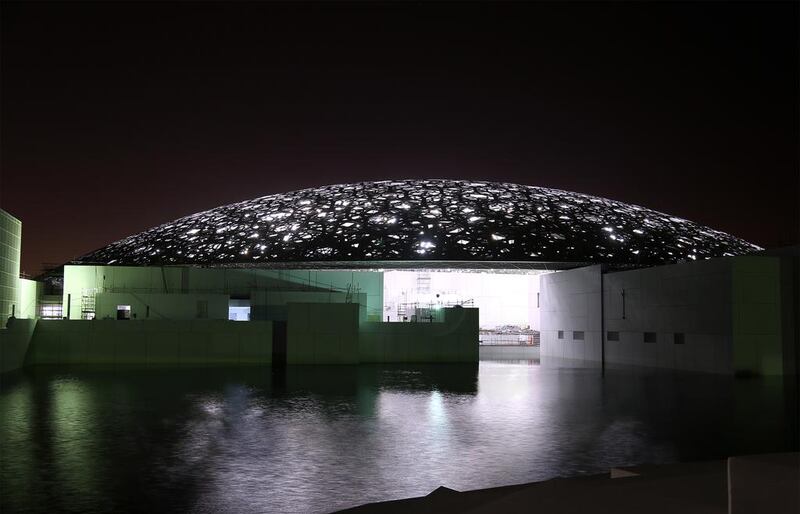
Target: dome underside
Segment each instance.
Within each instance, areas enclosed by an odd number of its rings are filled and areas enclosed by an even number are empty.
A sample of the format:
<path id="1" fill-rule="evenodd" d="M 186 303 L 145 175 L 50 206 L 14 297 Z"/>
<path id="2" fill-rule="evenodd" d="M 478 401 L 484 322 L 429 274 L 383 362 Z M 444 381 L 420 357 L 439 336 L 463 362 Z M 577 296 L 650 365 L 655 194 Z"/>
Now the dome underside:
<path id="1" fill-rule="evenodd" d="M 445 261 L 587 263 L 605 263 L 625 265 L 651 265 L 748 253 L 761 248 L 735 237 L 680 218 L 633 205 L 587 195 L 539 187 L 502 183 L 443 180 L 402 180 L 335 185 L 266 196 L 197 213 L 126 238 L 77 259 L 76 263 L 96 263 L 122 265 L 223 265 L 227 264 L 268 266 L 272 263 L 297 263 L 365 261 Z"/>

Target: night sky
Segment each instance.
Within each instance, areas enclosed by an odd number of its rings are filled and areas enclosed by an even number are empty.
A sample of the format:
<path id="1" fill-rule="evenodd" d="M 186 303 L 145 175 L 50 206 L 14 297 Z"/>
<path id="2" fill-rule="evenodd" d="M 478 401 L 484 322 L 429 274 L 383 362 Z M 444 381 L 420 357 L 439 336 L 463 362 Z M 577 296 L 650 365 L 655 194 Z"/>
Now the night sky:
<path id="1" fill-rule="evenodd" d="M 23 270 L 35 274 L 44 262 L 60 263 L 130 234 L 197 211 L 258 196 L 324 184 L 395 178 L 456 178 L 506 181 L 585 192 L 641 205 L 697 221 L 770 248 L 798 242 L 798 3 L 561 4 L 350 4 L 204 3 L 18 4 L 2 2 L 2 108 L 0 204 L 23 221 Z"/>

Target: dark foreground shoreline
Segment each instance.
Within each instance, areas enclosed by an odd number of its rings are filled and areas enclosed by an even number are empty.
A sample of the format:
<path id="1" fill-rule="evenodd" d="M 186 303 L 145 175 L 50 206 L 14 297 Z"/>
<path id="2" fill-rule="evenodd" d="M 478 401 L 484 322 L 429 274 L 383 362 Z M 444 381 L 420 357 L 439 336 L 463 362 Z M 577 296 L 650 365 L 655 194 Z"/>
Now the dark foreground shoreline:
<path id="1" fill-rule="evenodd" d="M 419 514 L 438 513 L 521 513 L 525 512 L 552 513 L 604 512 L 627 513 L 725 513 L 738 514 L 768 512 L 775 514 L 800 512 L 800 495 L 797 488 L 800 483 L 800 452 L 736 457 L 721 460 L 663 465 L 649 465 L 610 469 L 610 473 L 574 478 L 558 478 L 546 481 L 461 492 L 441 487 L 422 497 L 367 504 L 338 512 L 353 514 L 389 514 L 411 512 Z"/>

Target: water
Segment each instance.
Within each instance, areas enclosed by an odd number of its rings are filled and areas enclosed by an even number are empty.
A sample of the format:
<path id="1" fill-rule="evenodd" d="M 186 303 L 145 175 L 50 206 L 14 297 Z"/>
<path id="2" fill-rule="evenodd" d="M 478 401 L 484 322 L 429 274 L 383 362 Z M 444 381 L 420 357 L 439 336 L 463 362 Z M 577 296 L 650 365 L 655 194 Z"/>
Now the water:
<path id="1" fill-rule="evenodd" d="M 478 365 L 304 367 L 273 374 L 270 369 L 34 368 L 13 377 L 4 377 L 0 398 L 0 512 L 34 511 L 115 512 L 137 511 L 212 512 L 327 512 L 361 503 L 422 495 L 441 485 L 462 490 L 607 471 L 611 466 L 721 458 L 730 454 L 787 450 L 797 447 L 796 419 L 789 419 L 782 381 L 742 380 L 704 375 L 611 370 L 603 378 L 597 369 L 550 368 L 527 362 L 482 362 Z"/>

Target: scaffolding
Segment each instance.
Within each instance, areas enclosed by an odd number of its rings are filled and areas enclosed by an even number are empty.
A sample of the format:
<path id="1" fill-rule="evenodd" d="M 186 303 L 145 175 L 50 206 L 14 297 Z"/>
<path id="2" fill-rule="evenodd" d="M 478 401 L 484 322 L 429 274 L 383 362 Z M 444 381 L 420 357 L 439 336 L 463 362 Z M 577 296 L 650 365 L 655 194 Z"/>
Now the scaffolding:
<path id="1" fill-rule="evenodd" d="M 81 295 L 81 319 L 90 320 L 95 319 L 96 315 L 96 295 L 97 291 L 96 287 L 91 289 L 83 289 Z"/>
<path id="2" fill-rule="evenodd" d="M 437 302 L 406 302 L 397 304 L 397 316 L 398 320 L 406 322 L 432 322 L 443 321 L 441 318 L 443 308 L 460 307 L 474 307 L 474 299 L 466 299 L 468 300 Z"/>

